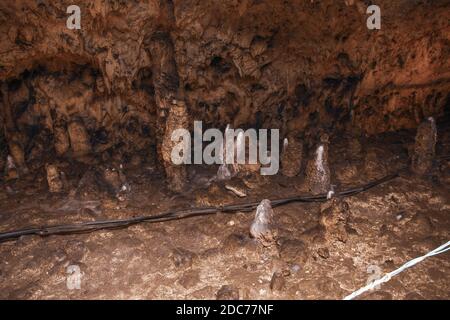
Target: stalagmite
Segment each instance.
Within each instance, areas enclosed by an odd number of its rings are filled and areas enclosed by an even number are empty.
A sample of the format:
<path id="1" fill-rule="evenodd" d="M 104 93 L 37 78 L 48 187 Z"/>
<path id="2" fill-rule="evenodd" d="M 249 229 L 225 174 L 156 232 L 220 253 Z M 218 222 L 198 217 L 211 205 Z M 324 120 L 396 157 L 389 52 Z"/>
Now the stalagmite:
<path id="1" fill-rule="evenodd" d="M 8 155 L 7 158 L 5 169 L 5 178 L 7 181 L 17 179 L 19 176 L 19 174 L 15 164 L 14 161 L 13 157 L 10 155 Z"/>
<path id="2" fill-rule="evenodd" d="M 219 181 L 223 180 L 227 180 L 231 179 L 233 175 L 232 174 L 228 165 L 224 163 L 219 166 L 217 173 L 217 178 Z"/>
<path id="3" fill-rule="evenodd" d="M 424 175 L 430 172 L 432 168 L 435 155 L 435 149 L 437 137 L 437 130 L 434 118 L 430 116 L 427 120 L 421 123 L 417 130 L 414 149 L 412 157 L 412 168 L 413 172 L 419 175 Z"/>
<path id="4" fill-rule="evenodd" d="M 338 198 L 334 198 L 322 205 L 320 211 L 321 211 L 319 219 L 320 226 L 323 228 L 325 240 L 329 242 L 339 241 L 342 242 L 346 242 L 348 237 L 347 233 L 346 228 L 350 213 L 349 205 L 344 201 Z"/>
<path id="5" fill-rule="evenodd" d="M 250 144 L 246 144 L 246 140 L 245 142 L 246 137 L 243 131 L 240 131 L 236 137 L 234 147 L 235 145 L 235 163 L 231 165 L 232 167 L 231 172 L 234 172 L 234 175 L 243 176 L 247 176 L 256 174 L 260 174 L 261 165 L 259 162 L 251 163 L 250 158 Z M 245 163 L 238 163 L 239 155 L 238 157 L 239 152 L 243 152 Z"/>
<path id="6" fill-rule="evenodd" d="M 15 140 L 20 140 L 18 139 L 12 139 L 9 143 L 9 151 L 11 155 L 14 160 L 16 166 L 22 173 L 22 171 L 26 171 L 25 164 L 25 156 L 23 148 L 19 142 Z"/>
<path id="7" fill-rule="evenodd" d="M 70 142 L 72 151 L 74 157 L 80 157 L 86 155 L 91 152 L 91 148 L 90 141 L 88 133 L 81 119 L 75 119 L 68 124 L 68 134 L 70 138 Z"/>
<path id="8" fill-rule="evenodd" d="M 113 167 L 106 167 L 102 172 L 102 179 L 106 184 L 109 192 L 113 195 L 120 201 L 125 201 L 127 198 L 131 190 L 130 186 L 126 179 L 126 177 L 122 171 L 121 166 L 117 168 Z"/>
<path id="9" fill-rule="evenodd" d="M 283 152 L 281 158 L 281 171 L 283 175 L 289 177 L 293 177 L 299 174 L 301 169 L 302 160 L 303 152 L 303 144 L 299 141 L 293 137 L 285 138 L 283 145 Z"/>
<path id="10" fill-rule="evenodd" d="M 256 210 L 255 218 L 250 228 L 250 232 L 251 236 L 259 241 L 264 247 L 268 247 L 272 246 L 276 243 L 277 231 L 274 225 L 274 212 L 272 208 L 270 200 L 264 198 L 258 206 Z"/>
<path id="11" fill-rule="evenodd" d="M 226 140 L 225 139 L 223 147 L 222 160 L 223 163 L 219 166 L 217 173 L 217 178 L 219 181 L 224 180 L 228 180 L 235 176 L 237 172 L 236 173 L 237 167 L 238 169 L 237 164 L 232 164 L 226 163 L 226 159 L 228 158 L 232 158 L 232 152 L 229 148 L 227 152 Z M 229 124 L 226 127 L 224 136 L 226 137 L 227 136 L 227 132 L 230 128 Z M 235 147 L 235 144 L 232 145 Z M 236 155 L 236 152 L 233 154 Z"/>
<path id="12" fill-rule="evenodd" d="M 48 164 L 47 166 L 46 164 L 47 179 L 49 190 L 52 193 L 58 193 L 63 191 L 64 184 L 57 166 L 56 165 Z"/>
<path id="13" fill-rule="evenodd" d="M 165 171 L 169 189 L 178 192 L 182 190 L 187 180 L 186 168 L 182 165 L 174 165 L 171 158 L 172 147 L 176 144 L 170 139 L 174 129 L 188 129 L 188 116 L 187 107 L 182 97 L 182 93 L 179 86 L 179 77 L 175 57 L 174 47 L 170 33 L 165 30 L 175 22 L 173 5 L 172 1 L 160 1 L 160 14 L 165 20 L 164 22 L 154 34 L 145 41 L 145 45 L 153 61 L 152 69 L 153 73 L 153 82 L 155 90 L 155 98 L 157 106 L 157 122 L 156 126 L 157 148 L 158 159 L 162 162 Z"/>
<path id="14" fill-rule="evenodd" d="M 162 151 L 163 162 L 169 189 L 178 192 L 183 189 L 187 181 L 187 173 L 185 165 L 175 165 L 172 161 L 171 154 L 176 142 L 171 140 L 172 132 L 177 129 L 184 129 L 188 128 L 189 124 L 186 105 L 181 101 L 173 101 L 174 104 L 171 107 L 166 121 L 164 137 L 163 136 L 161 152 Z"/>
<path id="15" fill-rule="evenodd" d="M 309 161 L 306 170 L 306 176 L 307 182 L 309 186 L 310 191 L 314 194 L 328 193 L 330 189 L 330 171 L 328 161 L 328 143 L 326 139 L 320 139 L 322 140 L 315 151 L 314 158 Z"/>
<path id="16" fill-rule="evenodd" d="M 25 153 L 22 144 L 21 134 L 17 130 L 13 115 L 13 112 L 11 104 L 9 100 L 10 96 L 7 83 L 4 82 L 1 87 L 2 98 L 3 106 L 1 106 L 2 117 L 4 120 L 5 137 L 8 142 L 9 153 L 14 161 L 14 165 L 16 169 L 22 172 L 27 172 L 27 169 L 25 165 Z"/>
<path id="17" fill-rule="evenodd" d="M 70 147 L 69 136 L 67 130 L 63 124 L 58 124 L 53 127 L 54 140 L 54 144 L 55 150 L 57 155 L 60 156 L 64 155 L 69 149 Z"/>

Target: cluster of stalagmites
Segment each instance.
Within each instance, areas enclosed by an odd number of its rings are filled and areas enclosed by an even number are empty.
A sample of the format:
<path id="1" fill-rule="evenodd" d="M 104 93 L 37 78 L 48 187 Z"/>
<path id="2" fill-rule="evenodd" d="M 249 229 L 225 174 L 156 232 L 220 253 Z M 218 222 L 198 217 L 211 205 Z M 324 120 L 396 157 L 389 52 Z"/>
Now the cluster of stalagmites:
<path id="1" fill-rule="evenodd" d="M 318 143 L 315 148 L 311 157 L 306 166 L 306 181 L 310 191 L 313 195 L 326 194 L 329 200 L 320 207 L 319 223 L 320 231 L 317 241 L 329 243 L 336 241 L 346 242 L 348 237 L 347 226 L 350 215 L 350 211 L 348 203 L 339 198 L 334 192 L 331 184 L 330 169 L 328 158 L 329 138 L 327 134 L 322 134 Z M 417 131 L 411 164 L 411 171 L 419 176 L 427 175 L 432 169 L 435 156 L 435 149 L 437 134 L 435 120 L 431 117 L 420 124 Z M 267 247 L 276 245 L 277 230 L 274 221 L 274 214 L 270 200 L 264 199 L 257 208 L 254 220 L 250 227 L 250 235 L 258 241 L 262 246 Z M 302 159 L 302 144 L 291 137 L 284 140 L 282 158 L 281 156 L 282 173 L 289 178 L 295 176 L 300 172 Z M 353 140 L 349 141 L 349 148 L 357 153 L 361 152 L 361 146 L 359 142 Z"/>
<path id="2" fill-rule="evenodd" d="M 186 166 L 181 165 L 173 165 L 171 157 L 171 152 L 176 142 L 171 140 L 171 134 L 174 130 L 188 127 L 189 121 L 186 105 L 183 101 L 172 99 L 171 104 L 166 110 L 164 133 L 159 150 L 165 171 L 169 189 L 177 192 L 182 191 L 187 182 Z M 329 139 L 328 134 L 321 134 L 317 144 L 311 150 L 310 159 L 306 161 L 305 174 L 306 183 L 310 192 L 315 195 L 320 194 L 332 195 L 330 166 L 328 161 Z M 423 176 L 431 171 L 435 155 L 435 150 L 437 131 L 434 119 L 430 117 L 423 122 L 418 128 L 410 167 L 415 174 Z M 90 138 L 81 120 L 75 119 L 67 125 L 67 130 L 59 130 L 56 125 L 54 134 L 55 142 L 55 150 L 58 155 L 64 155 L 70 147 L 74 156 L 78 158 L 91 154 Z M 281 173 L 287 177 L 294 177 L 300 174 L 302 168 L 303 154 L 303 143 L 296 136 L 289 136 L 283 140 L 281 159 Z M 26 172 L 27 168 L 21 147 L 13 141 L 9 145 L 9 152 L 5 165 L 5 179 L 17 179 L 22 172 Z M 258 174 L 259 165 L 241 164 L 223 164 L 218 168 L 217 180 L 227 180 L 237 175 Z M 49 188 L 50 192 L 61 192 L 64 188 L 64 172 L 60 172 L 55 165 L 47 164 L 46 169 Z M 353 139 L 349 143 L 349 148 L 358 153 L 361 148 L 361 144 Z M 119 194 L 124 182 L 119 183 L 111 183 L 114 194 Z M 235 148 L 239 148 L 239 140 L 243 138 L 238 135 L 236 139 Z M 377 159 L 370 160 L 369 152 L 365 160 L 377 162 Z M 228 151 L 224 147 L 223 159 Z"/>

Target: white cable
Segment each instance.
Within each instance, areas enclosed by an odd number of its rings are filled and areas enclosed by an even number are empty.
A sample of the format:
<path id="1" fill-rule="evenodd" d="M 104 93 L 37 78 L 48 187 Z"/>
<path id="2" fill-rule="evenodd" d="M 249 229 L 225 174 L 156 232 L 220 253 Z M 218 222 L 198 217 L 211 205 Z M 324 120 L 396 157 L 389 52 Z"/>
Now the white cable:
<path id="1" fill-rule="evenodd" d="M 406 263 L 397 269 L 385 275 L 381 278 L 372 282 L 364 287 L 363 287 L 349 295 L 342 300 L 351 300 L 365 292 L 371 290 L 377 286 L 389 281 L 393 277 L 406 269 L 411 267 L 429 257 L 443 253 L 450 250 L 450 240 L 448 242 L 435 249 L 431 251 L 425 255 L 414 259 Z"/>

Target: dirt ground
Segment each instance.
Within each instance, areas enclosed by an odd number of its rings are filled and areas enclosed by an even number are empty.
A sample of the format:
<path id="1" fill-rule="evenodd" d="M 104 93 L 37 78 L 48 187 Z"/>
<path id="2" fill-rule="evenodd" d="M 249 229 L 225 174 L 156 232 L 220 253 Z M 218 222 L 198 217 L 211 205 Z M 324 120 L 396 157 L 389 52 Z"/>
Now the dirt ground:
<path id="1" fill-rule="evenodd" d="M 279 232 L 278 247 L 265 249 L 249 237 L 249 228 L 255 213 L 222 214 L 154 224 L 144 223 L 124 229 L 99 231 L 87 234 L 42 237 L 28 236 L 0 244 L 0 299 L 211 299 L 220 298 L 261 299 L 340 299 L 363 286 L 373 277 L 392 271 L 407 261 L 423 254 L 450 240 L 450 166 L 447 159 L 437 163 L 430 177 L 418 178 L 405 171 L 399 178 L 363 193 L 345 199 L 349 206 L 350 218 L 346 226 L 348 237 L 347 242 L 333 241 L 317 243 L 311 240 L 316 230 L 321 203 L 294 203 L 274 209 Z M 262 178 L 255 176 L 226 182 L 244 190 L 248 196 L 243 200 L 225 189 L 223 183 L 205 184 L 214 172 L 214 168 L 190 168 L 192 186 L 186 193 L 176 195 L 167 191 L 160 175 L 151 165 L 125 171 L 132 190 L 129 200 L 121 202 L 112 197 L 89 191 L 82 200 L 63 194 L 52 194 L 48 192 L 44 168 L 15 182 L 2 183 L 0 197 L 0 232 L 26 227 L 156 214 L 171 208 L 231 203 L 277 198 L 306 193 L 303 177 L 287 178 L 280 175 Z M 414 140 L 414 132 L 402 132 L 364 139 L 360 154 L 350 147 L 346 137 L 333 139 L 330 148 L 330 163 L 336 189 L 341 190 L 379 178 L 408 164 L 408 152 Z M 360 299 L 450 299 L 450 255 L 446 253 L 428 259 L 397 276 L 377 290 L 363 295 Z M 440 156 L 449 154 L 450 133 L 440 130 L 437 151 Z M 67 280 L 73 267 L 81 272 L 81 289 L 68 289 Z M 69 180 L 77 180 L 77 173 L 70 173 Z M 275 271 L 278 275 L 272 280 Z"/>

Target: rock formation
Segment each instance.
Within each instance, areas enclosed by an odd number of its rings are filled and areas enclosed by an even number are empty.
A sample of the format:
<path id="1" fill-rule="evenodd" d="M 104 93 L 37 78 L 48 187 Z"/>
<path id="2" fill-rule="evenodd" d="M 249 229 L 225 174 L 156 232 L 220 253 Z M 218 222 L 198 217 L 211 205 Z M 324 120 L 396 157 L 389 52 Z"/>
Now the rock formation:
<path id="1" fill-rule="evenodd" d="M 284 136 L 313 133 L 318 127 L 331 131 L 356 129 L 365 134 L 375 134 L 392 130 L 416 128 L 421 119 L 431 116 L 439 118 L 450 101 L 449 61 L 448 57 L 450 5 L 446 0 L 423 1 L 419 4 L 409 0 L 377 0 L 382 10 L 381 30 L 369 30 L 366 25 L 366 2 L 361 0 L 285 1 L 234 1 L 152 0 L 148 1 L 80 0 L 81 29 L 70 29 L 66 27 L 68 1 L 3 0 L 0 5 L 0 58 L 1 104 L 0 165 L 5 166 L 7 154 L 11 155 L 19 171 L 26 171 L 30 161 L 52 152 L 58 157 L 78 158 L 90 154 L 105 159 L 129 160 L 138 154 L 141 159 L 156 158 L 170 180 L 174 170 L 162 154 L 162 143 L 167 135 L 167 124 L 173 100 L 182 103 L 190 120 L 201 120 L 212 127 L 223 128 L 230 123 L 232 127 L 279 128 Z"/>
<path id="2" fill-rule="evenodd" d="M 412 171 L 419 175 L 423 175 L 430 172 L 433 165 L 433 161 L 435 157 L 435 149 L 437 137 L 437 130 L 434 118 L 430 117 L 418 126 L 417 133 L 415 139 L 415 144 L 412 159 Z"/>
<path id="3" fill-rule="evenodd" d="M 330 170 L 328 160 L 328 136 L 325 135 L 321 137 L 321 141 L 318 145 L 315 150 L 312 158 L 308 162 L 306 170 L 306 180 L 308 184 L 310 191 L 314 194 L 318 194 L 329 193 L 331 185 L 331 181 Z"/>
<path id="4" fill-rule="evenodd" d="M 303 144 L 299 140 L 294 137 L 289 138 L 291 139 L 285 138 L 283 145 L 283 149 L 281 159 L 281 170 L 282 174 L 288 177 L 293 177 L 299 174 L 301 169 L 302 160 L 303 152 Z"/>
<path id="5" fill-rule="evenodd" d="M 253 238 L 257 239 L 259 243 L 265 247 L 269 247 L 275 245 L 276 241 L 277 231 L 274 225 L 274 212 L 271 206 L 270 200 L 265 199 L 261 201 L 256 210 L 255 218 L 251 225 L 250 229 L 250 233 Z"/>

